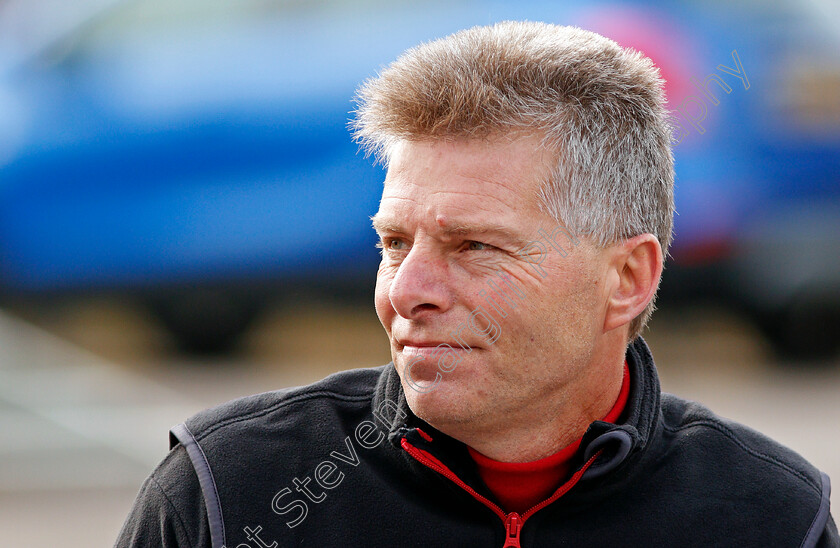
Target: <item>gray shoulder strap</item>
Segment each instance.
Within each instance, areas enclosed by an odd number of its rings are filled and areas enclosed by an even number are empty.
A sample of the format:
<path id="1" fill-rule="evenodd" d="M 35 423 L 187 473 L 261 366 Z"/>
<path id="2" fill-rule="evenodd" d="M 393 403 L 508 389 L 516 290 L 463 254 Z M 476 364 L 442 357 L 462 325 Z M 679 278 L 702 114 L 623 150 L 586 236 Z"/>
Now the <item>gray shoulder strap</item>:
<path id="1" fill-rule="evenodd" d="M 811 548 L 816 547 L 826 527 L 830 513 L 830 495 L 831 489 L 829 476 L 821 471 L 822 490 L 821 503 L 810 527 L 806 535 L 801 544 L 801 548 Z"/>
<path id="2" fill-rule="evenodd" d="M 184 446 L 197 474 L 205 503 L 207 511 L 212 548 L 225 548 L 225 537 L 224 524 L 219 496 L 209 463 L 203 450 L 193 435 L 183 422 L 170 429 L 170 435 L 171 445 L 176 440 Z"/>

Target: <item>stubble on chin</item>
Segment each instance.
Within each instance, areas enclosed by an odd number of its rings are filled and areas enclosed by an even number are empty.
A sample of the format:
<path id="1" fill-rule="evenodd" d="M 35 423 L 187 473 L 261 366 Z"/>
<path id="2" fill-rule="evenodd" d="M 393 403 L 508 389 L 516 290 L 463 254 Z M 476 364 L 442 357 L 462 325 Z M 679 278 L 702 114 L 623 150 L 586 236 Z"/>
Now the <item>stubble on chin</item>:
<path id="1" fill-rule="evenodd" d="M 424 393 L 414 390 L 403 381 L 403 387 L 409 407 L 416 416 L 438 430 L 458 439 L 463 432 L 476 430 L 494 420 L 492 416 L 493 409 L 485 409 L 487 394 L 477 394 L 475 388 L 457 386 L 461 381 L 451 381 L 438 384 L 435 390 Z M 469 394 L 462 391 L 473 391 Z"/>

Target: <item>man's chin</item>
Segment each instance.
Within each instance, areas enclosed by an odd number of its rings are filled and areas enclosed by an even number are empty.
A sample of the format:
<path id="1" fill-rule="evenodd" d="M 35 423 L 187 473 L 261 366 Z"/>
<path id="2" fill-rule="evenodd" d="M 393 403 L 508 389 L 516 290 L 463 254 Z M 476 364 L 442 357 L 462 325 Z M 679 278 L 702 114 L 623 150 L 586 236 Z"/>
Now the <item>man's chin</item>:
<path id="1" fill-rule="evenodd" d="M 447 381 L 441 373 L 430 368 L 426 371 L 425 368 L 417 368 L 409 375 L 403 370 L 400 376 L 403 389 L 409 401 L 413 401 L 419 397 L 428 396 L 438 391 Z"/>
<path id="2" fill-rule="evenodd" d="M 403 382 L 403 388 L 405 392 L 407 402 L 413 413 L 420 418 L 439 429 L 446 424 L 461 422 L 462 417 L 468 414 L 468 402 L 464 395 L 455 382 L 441 378 L 436 381 L 419 381 L 415 383 L 419 389 L 415 389 Z"/>

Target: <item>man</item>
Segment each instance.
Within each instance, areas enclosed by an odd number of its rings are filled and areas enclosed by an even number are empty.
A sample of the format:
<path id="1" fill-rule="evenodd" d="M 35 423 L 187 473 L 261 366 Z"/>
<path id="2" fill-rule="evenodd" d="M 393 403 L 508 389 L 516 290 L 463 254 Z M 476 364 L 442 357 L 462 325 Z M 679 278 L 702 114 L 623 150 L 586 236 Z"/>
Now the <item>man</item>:
<path id="1" fill-rule="evenodd" d="M 596 34 L 570 27 L 511 22 L 469 30 L 414 48 L 361 88 L 354 127 L 358 139 L 388 165 L 382 200 L 373 222 L 383 247 L 374 305 L 391 342 L 393 363 L 380 368 L 339 373 L 311 386 L 253 396 L 201 413 L 172 430 L 172 451 L 144 484 L 116 545 L 121 546 L 499 546 L 839 546 L 837 531 L 829 510 L 829 479 L 795 453 L 698 405 L 660 392 L 654 364 L 640 333 L 650 315 L 671 236 L 673 208 L 673 162 L 661 80 L 651 61 Z"/>

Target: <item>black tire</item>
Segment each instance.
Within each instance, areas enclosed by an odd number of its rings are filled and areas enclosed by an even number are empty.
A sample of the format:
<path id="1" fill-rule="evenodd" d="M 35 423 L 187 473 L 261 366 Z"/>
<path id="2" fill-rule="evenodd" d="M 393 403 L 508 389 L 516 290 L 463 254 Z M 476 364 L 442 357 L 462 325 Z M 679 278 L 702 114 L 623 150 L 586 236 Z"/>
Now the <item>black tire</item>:
<path id="1" fill-rule="evenodd" d="M 785 360 L 799 360 L 816 364 L 822 361 L 828 361 L 835 357 L 840 349 L 840 302 L 835 296 L 817 295 L 803 295 L 793 300 L 781 310 L 760 314 L 758 322 L 762 329 L 769 338 L 779 358 Z"/>
<path id="2" fill-rule="evenodd" d="M 171 292 L 151 298 L 148 303 L 153 313 L 173 337 L 180 350 L 192 354 L 215 355 L 232 352 L 248 329 L 263 310 L 263 302 L 257 296 L 232 290 L 201 288 L 191 288 Z"/>

